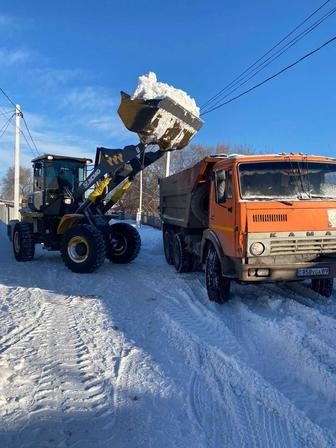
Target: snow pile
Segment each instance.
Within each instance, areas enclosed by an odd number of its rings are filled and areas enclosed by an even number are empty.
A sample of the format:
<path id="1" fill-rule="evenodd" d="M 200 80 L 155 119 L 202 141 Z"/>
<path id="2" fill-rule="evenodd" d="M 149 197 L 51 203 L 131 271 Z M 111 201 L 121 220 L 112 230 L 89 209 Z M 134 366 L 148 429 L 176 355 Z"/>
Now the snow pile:
<path id="1" fill-rule="evenodd" d="M 154 99 L 162 99 L 168 97 L 176 102 L 194 115 L 198 117 L 200 116 L 200 110 L 197 106 L 195 100 L 182 90 L 173 87 L 165 83 L 159 82 L 157 80 L 157 75 L 153 72 L 151 72 L 147 75 L 143 75 L 139 77 L 139 82 L 132 96 L 132 99 L 138 99 L 140 98 L 145 100 Z"/>

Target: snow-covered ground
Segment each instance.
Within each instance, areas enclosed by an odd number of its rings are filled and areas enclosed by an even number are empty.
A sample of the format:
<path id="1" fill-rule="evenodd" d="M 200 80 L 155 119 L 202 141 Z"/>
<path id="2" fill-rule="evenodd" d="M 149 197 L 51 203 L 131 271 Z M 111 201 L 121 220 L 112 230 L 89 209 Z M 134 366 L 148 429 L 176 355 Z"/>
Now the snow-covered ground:
<path id="1" fill-rule="evenodd" d="M 106 263 L 97 273 L 85 275 L 73 274 L 65 268 L 58 254 L 39 251 L 32 263 L 15 263 L 3 227 L 0 231 L 0 448 L 101 447 L 134 448 L 143 447 L 163 448 L 175 447 L 212 448 L 273 447 L 336 447 L 336 297 L 326 301 L 303 285 L 281 286 L 234 286 L 232 300 L 223 306 L 207 302 L 202 273 L 180 275 L 164 262 L 160 232 L 144 226 L 141 231 L 143 242 L 142 252 L 136 261 L 125 267 Z"/>

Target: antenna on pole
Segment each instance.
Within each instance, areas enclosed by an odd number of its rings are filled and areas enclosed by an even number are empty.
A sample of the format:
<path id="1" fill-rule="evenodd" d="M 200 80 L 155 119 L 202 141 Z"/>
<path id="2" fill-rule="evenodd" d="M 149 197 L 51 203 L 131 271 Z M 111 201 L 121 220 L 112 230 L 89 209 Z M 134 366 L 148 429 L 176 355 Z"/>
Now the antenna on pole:
<path id="1" fill-rule="evenodd" d="M 15 146 L 14 169 L 14 219 L 19 219 L 20 195 L 20 120 L 22 116 L 22 111 L 21 113 L 20 105 L 16 105 L 15 114 L 16 118 L 15 123 Z"/>

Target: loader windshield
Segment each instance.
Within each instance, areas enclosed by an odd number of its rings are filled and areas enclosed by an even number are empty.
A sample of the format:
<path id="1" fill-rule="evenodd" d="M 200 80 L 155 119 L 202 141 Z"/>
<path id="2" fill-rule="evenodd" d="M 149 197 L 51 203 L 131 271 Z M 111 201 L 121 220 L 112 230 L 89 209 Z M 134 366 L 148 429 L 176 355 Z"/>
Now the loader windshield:
<path id="1" fill-rule="evenodd" d="M 53 160 L 52 162 L 46 163 L 45 170 L 45 181 L 46 191 L 51 190 L 56 192 L 60 194 L 75 194 L 77 190 L 80 183 L 84 180 L 85 166 L 81 163 L 75 161 L 67 160 Z"/>
<path id="2" fill-rule="evenodd" d="M 318 200 L 336 200 L 336 164 L 330 163 L 289 160 L 287 161 L 273 161 L 241 163 L 239 166 L 239 177 L 241 198 L 248 200 L 307 200 L 311 199 Z"/>

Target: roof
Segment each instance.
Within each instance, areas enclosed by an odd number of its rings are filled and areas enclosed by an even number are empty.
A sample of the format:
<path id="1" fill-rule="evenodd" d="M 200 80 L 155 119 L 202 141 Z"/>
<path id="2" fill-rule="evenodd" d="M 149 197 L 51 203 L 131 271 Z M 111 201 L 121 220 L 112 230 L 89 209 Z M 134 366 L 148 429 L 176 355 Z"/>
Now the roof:
<path id="1" fill-rule="evenodd" d="M 213 162 L 211 163 L 227 160 L 237 160 L 247 162 L 260 161 L 283 160 L 302 160 L 302 159 L 311 161 L 322 162 L 336 162 L 336 159 L 331 157 L 323 156 L 310 155 L 301 153 L 280 153 L 276 154 L 219 154 L 215 154 L 205 158 L 206 162 Z"/>
<path id="2" fill-rule="evenodd" d="M 83 163 L 92 163 L 92 160 L 88 158 L 82 158 L 67 156 L 58 155 L 50 154 L 44 154 L 32 160 L 32 162 L 33 162 L 45 160 L 69 160 L 78 162 Z"/>

